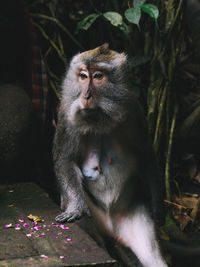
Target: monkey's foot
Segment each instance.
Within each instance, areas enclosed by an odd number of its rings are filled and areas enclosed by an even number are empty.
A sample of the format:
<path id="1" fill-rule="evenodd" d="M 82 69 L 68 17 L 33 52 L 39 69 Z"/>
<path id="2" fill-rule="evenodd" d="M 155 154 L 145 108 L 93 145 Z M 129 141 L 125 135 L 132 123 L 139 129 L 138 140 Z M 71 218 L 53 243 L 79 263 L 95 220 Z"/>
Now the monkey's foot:
<path id="1" fill-rule="evenodd" d="M 61 223 L 66 222 L 72 222 L 72 221 L 80 219 L 80 218 L 82 215 L 82 213 L 78 211 L 76 212 L 68 212 L 66 211 L 62 213 L 55 217 L 55 219 L 56 221 Z"/>

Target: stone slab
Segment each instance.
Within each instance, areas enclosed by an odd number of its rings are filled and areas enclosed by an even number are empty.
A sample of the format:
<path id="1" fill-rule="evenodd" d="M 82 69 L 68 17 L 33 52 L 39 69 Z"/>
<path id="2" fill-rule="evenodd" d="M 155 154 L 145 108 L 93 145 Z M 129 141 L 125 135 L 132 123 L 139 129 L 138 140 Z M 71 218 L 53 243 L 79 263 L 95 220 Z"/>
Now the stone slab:
<path id="1" fill-rule="evenodd" d="M 40 187 L 33 183 L 19 183 L 8 185 L 0 185 L 0 209 L 1 213 L 0 222 L 0 266 L 4 267 L 33 266 L 50 266 L 54 267 L 61 266 L 118 266 L 118 263 L 109 256 L 103 249 L 99 247 L 93 239 L 75 223 L 59 224 L 54 221 L 55 216 L 60 212 L 59 208 Z M 26 217 L 31 214 L 41 217 L 43 221 L 35 223 Z M 11 225 L 7 229 L 5 225 Z"/>

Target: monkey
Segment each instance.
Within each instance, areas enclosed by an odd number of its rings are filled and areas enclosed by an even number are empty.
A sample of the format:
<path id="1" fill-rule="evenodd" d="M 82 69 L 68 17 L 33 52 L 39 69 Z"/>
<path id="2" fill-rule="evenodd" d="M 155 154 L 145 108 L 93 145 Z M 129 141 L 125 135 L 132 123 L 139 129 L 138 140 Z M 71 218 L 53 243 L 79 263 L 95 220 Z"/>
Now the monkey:
<path id="1" fill-rule="evenodd" d="M 156 232 L 156 225 L 162 209 L 162 179 L 160 179 L 157 163 L 143 109 L 136 98 L 129 82 L 129 67 L 126 53 L 119 53 L 109 48 L 108 43 L 94 49 L 77 54 L 72 59 L 62 85 L 62 98 L 58 115 L 58 122 L 53 145 L 53 155 L 55 174 L 57 178 L 60 195 L 62 213 L 54 218 L 59 222 L 69 222 L 79 219 L 82 215 L 91 213 L 104 234 L 112 237 L 126 247 L 130 249 L 135 258 L 134 265 L 142 267 L 167 267 L 160 250 Z"/>

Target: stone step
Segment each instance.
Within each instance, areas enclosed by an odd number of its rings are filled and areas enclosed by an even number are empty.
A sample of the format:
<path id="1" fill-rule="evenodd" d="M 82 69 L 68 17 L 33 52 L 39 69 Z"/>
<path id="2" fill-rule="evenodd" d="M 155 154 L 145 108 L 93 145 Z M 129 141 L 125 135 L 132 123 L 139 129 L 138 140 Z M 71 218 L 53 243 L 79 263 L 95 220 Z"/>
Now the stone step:
<path id="1" fill-rule="evenodd" d="M 101 248 L 97 244 L 88 234 L 75 223 L 67 223 L 63 225 L 55 222 L 54 218 L 60 212 L 59 208 L 40 187 L 33 183 L 17 183 L 19 184 L 0 185 L 0 209 L 1 213 L 0 222 L 0 267 L 23 267 L 50 266 L 54 267 L 63 266 L 118 266 L 118 263 L 114 260 Z M 42 221 L 35 224 L 26 217 L 31 214 L 37 216 L 41 216 Z M 6 225 L 11 227 L 5 227 Z"/>

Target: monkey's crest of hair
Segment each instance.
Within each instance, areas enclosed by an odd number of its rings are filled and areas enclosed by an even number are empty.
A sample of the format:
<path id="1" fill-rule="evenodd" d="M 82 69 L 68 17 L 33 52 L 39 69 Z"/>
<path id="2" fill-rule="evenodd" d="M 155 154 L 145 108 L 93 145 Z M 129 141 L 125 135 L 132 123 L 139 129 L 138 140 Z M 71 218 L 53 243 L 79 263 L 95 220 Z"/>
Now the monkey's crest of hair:
<path id="1" fill-rule="evenodd" d="M 72 60 L 71 64 L 78 64 L 79 62 L 83 62 L 91 64 L 94 63 L 109 63 L 109 65 L 112 69 L 112 67 L 120 66 L 126 63 L 127 59 L 127 55 L 126 57 L 125 53 L 119 53 L 113 50 L 111 50 L 110 51 L 109 46 L 106 42 L 105 44 L 94 49 L 83 52 L 76 55 Z"/>

